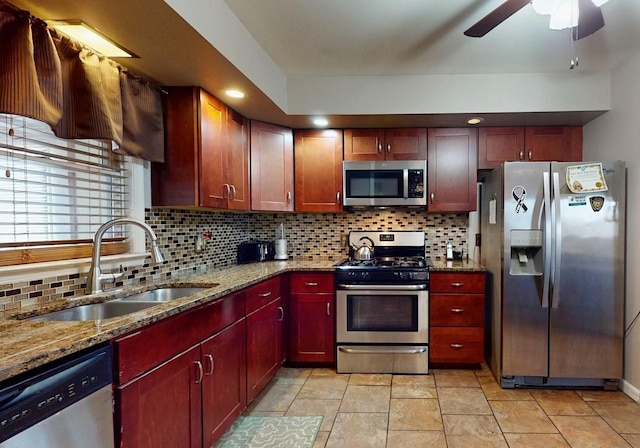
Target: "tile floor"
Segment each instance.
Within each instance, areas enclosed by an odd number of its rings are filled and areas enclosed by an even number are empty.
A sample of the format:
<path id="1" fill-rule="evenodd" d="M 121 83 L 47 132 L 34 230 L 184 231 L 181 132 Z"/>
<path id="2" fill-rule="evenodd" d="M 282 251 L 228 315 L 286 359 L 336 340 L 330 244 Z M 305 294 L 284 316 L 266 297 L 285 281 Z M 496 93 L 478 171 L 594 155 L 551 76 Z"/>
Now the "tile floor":
<path id="1" fill-rule="evenodd" d="M 502 390 L 486 367 L 476 370 L 435 370 L 429 375 L 393 375 L 337 374 L 331 369 L 304 369 L 282 368 L 272 381 L 245 411 L 245 415 L 322 415 L 324 419 L 314 447 L 385 448 L 433 447 L 438 448 L 478 447 L 603 448 L 631 447 L 640 448 L 640 405 L 621 392 L 557 390 Z"/>

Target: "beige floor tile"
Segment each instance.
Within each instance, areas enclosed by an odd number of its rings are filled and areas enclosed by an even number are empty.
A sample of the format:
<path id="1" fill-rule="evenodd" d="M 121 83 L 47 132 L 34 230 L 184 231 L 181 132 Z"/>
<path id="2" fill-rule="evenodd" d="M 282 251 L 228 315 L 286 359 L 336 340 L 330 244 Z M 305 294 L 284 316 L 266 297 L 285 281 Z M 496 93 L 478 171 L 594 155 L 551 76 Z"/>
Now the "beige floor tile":
<path id="1" fill-rule="evenodd" d="M 386 448 L 447 448 L 446 438 L 442 431 L 388 431 Z"/>
<path id="2" fill-rule="evenodd" d="M 326 448 L 385 448 L 388 422 L 388 414 L 384 413 L 338 413 L 332 430 L 327 441 Z"/>
<path id="3" fill-rule="evenodd" d="M 495 401 L 491 400 L 489 403 L 501 429 L 505 433 L 557 433 L 558 431 L 537 403 L 538 402 L 528 400 L 524 401 Z"/>
<path id="4" fill-rule="evenodd" d="M 298 395 L 298 398 L 315 399 L 342 399 L 343 395 L 348 383 L 348 377 L 335 376 L 331 377 L 322 376 L 318 377 L 310 376 L 303 386 Z"/>
<path id="5" fill-rule="evenodd" d="M 392 382 L 392 386 L 420 386 L 436 388 L 434 375 L 393 375 Z"/>
<path id="6" fill-rule="evenodd" d="M 277 381 L 271 381 L 261 392 L 248 407 L 248 411 L 277 411 L 286 412 L 289 407 L 294 400 L 301 389 L 302 385 L 298 384 L 293 384 L 281 383 Z"/>
<path id="7" fill-rule="evenodd" d="M 391 386 L 362 386 L 349 384 L 346 389 L 340 408 L 339 412 L 343 413 L 354 412 L 389 412 L 389 406 Z"/>
<path id="8" fill-rule="evenodd" d="M 323 420 L 319 431 L 330 431 L 334 422 L 336 416 L 341 402 L 340 400 L 307 399 L 297 398 L 293 402 L 286 413 L 287 416 L 315 416 L 319 415 L 323 416 Z"/>
<path id="9" fill-rule="evenodd" d="M 552 416 L 550 417 L 560 432 L 572 447 L 587 448 L 629 448 L 629 444 L 618 434 L 601 418 L 597 416 Z"/>
<path id="10" fill-rule="evenodd" d="M 329 435 L 329 432 L 325 431 L 319 431 L 316 436 L 316 439 L 314 443 L 313 448 L 324 448 L 328 439 Z"/>
<path id="11" fill-rule="evenodd" d="M 547 415 L 570 415 L 579 416 L 596 415 L 594 410 L 587 404 L 582 399 L 576 392 L 569 390 L 536 390 L 531 392 L 532 395 Z"/>
<path id="12" fill-rule="evenodd" d="M 634 448 L 640 448 L 640 434 L 622 434 L 622 437 Z"/>
<path id="13" fill-rule="evenodd" d="M 608 423 L 618 432 L 628 434 L 640 434 L 640 404 L 632 401 L 630 402 L 590 402 L 591 407 Z"/>
<path id="14" fill-rule="evenodd" d="M 633 400 L 621 391 L 614 391 L 592 390 L 579 390 L 575 392 L 581 396 L 583 400 L 587 402 L 596 401 L 607 401 L 628 402 Z"/>
<path id="15" fill-rule="evenodd" d="M 350 376 L 349 385 L 358 385 L 381 386 L 387 386 L 391 385 L 392 378 L 392 374 L 351 374 Z"/>
<path id="16" fill-rule="evenodd" d="M 438 387 L 481 387 L 473 370 L 435 370 L 434 373 L 436 385 Z"/>
<path id="17" fill-rule="evenodd" d="M 441 416 L 438 401 L 434 399 L 391 399 L 390 403 L 389 420 L 389 430 L 413 430 L 440 431 L 443 429 Z"/>
<path id="18" fill-rule="evenodd" d="M 437 389 L 434 387 L 419 386 L 405 385 L 393 385 L 391 391 L 391 398 L 427 398 L 436 399 L 438 398 Z"/>
<path id="19" fill-rule="evenodd" d="M 285 368 L 280 368 L 276 375 L 276 379 L 281 382 L 286 382 L 292 384 L 303 384 L 307 379 L 311 373 L 311 369 Z"/>
<path id="20" fill-rule="evenodd" d="M 508 433 L 503 435 L 507 441 L 510 448 L 571 448 L 560 434 L 518 434 Z"/>
<path id="21" fill-rule="evenodd" d="M 486 363 L 481 363 L 480 368 L 475 370 L 476 377 L 480 378 L 481 377 L 489 377 L 493 378 L 493 374 L 492 372 Z"/>
<path id="22" fill-rule="evenodd" d="M 448 447 L 449 448 L 484 447 L 502 447 L 507 448 L 507 444 L 493 415 L 442 415 L 443 421 Z"/>
<path id="23" fill-rule="evenodd" d="M 493 377 L 478 377 L 478 380 L 485 395 L 488 400 L 534 400 L 529 390 L 523 389 L 503 389 L 496 381 Z"/>
<path id="24" fill-rule="evenodd" d="M 337 373 L 335 369 L 329 368 L 313 368 L 310 374 L 310 377 L 317 377 L 319 376 L 324 377 L 328 376 L 333 377 L 339 376 L 337 377 L 344 377 L 348 379 L 350 375 L 348 374 L 343 374 Z"/>
<path id="25" fill-rule="evenodd" d="M 442 414 L 493 414 L 481 389 L 476 388 L 442 387 L 438 389 L 438 397 Z"/>

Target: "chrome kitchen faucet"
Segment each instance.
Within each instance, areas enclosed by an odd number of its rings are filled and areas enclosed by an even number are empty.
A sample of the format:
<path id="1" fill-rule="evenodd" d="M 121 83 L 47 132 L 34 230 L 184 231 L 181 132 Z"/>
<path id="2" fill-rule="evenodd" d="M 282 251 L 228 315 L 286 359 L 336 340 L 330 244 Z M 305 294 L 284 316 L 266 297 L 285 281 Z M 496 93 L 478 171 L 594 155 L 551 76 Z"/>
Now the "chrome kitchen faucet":
<path id="1" fill-rule="evenodd" d="M 123 272 L 103 274 L 100 267 L 100 255 L 102 239 L 106 231 L 113 226 L 124 224 L 133 224 L 143 229 L 151 239 L 151 256 L 154 263 L 163 263 L 164 257 L 159 248 L 157 242 L 157 237 L 153 230 L 146 223 L 129 218 L 116 218 L 105 223 L 99 227 L 94 236 L 93 243 L 92 262 L 87 281 L 87 289 L 90 294 L 103 292 L 102 287 L 102 283 L 106 281 L 114 282 L 123 276 Z"/>

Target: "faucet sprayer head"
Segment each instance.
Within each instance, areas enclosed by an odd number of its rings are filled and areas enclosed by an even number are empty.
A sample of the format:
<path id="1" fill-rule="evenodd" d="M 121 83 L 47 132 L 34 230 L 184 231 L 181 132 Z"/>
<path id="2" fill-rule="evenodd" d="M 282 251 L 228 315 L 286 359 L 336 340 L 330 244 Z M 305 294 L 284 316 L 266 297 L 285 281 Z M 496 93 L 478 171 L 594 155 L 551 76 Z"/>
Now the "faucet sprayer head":
<path id="1" fill-rule="evenodd" d="M 154 239 L 151 242 L 151 253 L 152 259 L 154 263 L 161 263 L 165 261 L 165 259 L 159 247 L 158 246 L 157 241 L 158 240 Z"/>

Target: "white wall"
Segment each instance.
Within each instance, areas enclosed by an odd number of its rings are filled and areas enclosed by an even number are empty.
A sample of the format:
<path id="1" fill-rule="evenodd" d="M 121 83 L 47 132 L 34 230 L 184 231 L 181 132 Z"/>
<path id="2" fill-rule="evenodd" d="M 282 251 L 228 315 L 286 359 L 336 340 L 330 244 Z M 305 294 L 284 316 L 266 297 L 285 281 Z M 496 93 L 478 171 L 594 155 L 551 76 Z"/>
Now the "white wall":
<path id="1" fill-rule="evenodd" d="M 638 195 L 640 188 L 640 125 L 638 121 L 640 117 L 640 51 L 613 71 L 611 79 L 611 110 L 584 127 L 584 160 L 615 160 L 619 159 L 627 161 L 627 180 L 627 257 L 626 328 L 640 310 L 640 240 L 640 199 Z M 625 339 L 625 365 L 623 389 L 636 400 L 640 400 L 640 322 L 638 320 Z"/>

